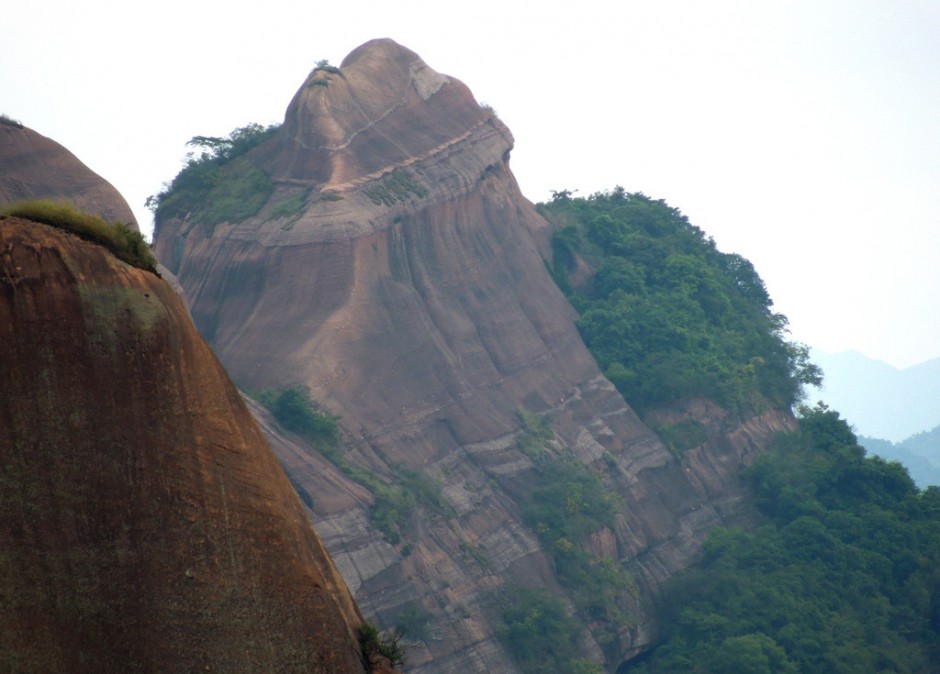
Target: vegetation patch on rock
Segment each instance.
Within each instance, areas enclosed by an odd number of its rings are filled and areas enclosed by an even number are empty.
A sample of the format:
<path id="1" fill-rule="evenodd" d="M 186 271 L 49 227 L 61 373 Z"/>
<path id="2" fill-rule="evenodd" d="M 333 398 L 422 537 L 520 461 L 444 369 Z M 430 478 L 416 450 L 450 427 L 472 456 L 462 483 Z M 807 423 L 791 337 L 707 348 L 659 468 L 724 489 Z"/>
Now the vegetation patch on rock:
<path id="1" fill-rule="evenodd" d="M 501 612 L 501 622 L 497 629 L 497 637 L 511 653 L 522 672 L 530 674 L 551 672 L 561 674 L 601 674 L 604 670 L 598 665 L 581 658 L 580 639 L 580 623 L 570 616 L 564 602 L 559 598 L 541 591 L 516 587 L 506 591 Z"/>
<path id="2" fill-rule="evenodd" d="M 142 234 L 131 229 L 127 224 L 120 222 L 109 223 L 101 218 L 81 211 L 69 204 L 42 200 L 29 200 L 16 203 L 0 209 L 0 215 L 14 216 L 50 225 L 75 234 L 81 238 L 101 244 L 123 261 L 156 274 L 157 262 Z"/>
<path id="3" fill-rule="evenodd" d="M 257 400 L 268 408 L 285 429 L 296 433 L 308 441 L 325 457 L 351 479 L 369 490 L 375 498 L 369 513 L 370 521 L 383 535 L 389 543 L 396 545 L 402 541 L 402 534 L 415 510 L 419 507 L 432 514 L 450 518 L 454 511 L 444 497 L 439 483 L 425 473 L 396 464 L 389 467 L 396 484 L 389 484 L 370 471 L 350 461 L 344 453 L 338 425 L 340 417 L 323 411 L 317 403 L 311 400 L 308 387 L 296 386 L 280 391 L 265 391 L 257 395 Z"/>
<path id="4" fill-rule="evenodd" d="M 620 628 L 630 624 L 631 616 L 622 607 L 626 596 L 636 592 L 633 580 L 616 560 L 596 559 L 586 547 L 591 535 L 614 527 L 616 514 L 622 500 L 614 493 L 605 488 L 598 476 L 579 463 L 572 461 L 556 460 L 538 464 L 536 486 L 521 495 L 524 521 L 535 531 L 544 549 L 551 558 L 555 575 L 585 619 L 598 643 L 605 645 L 616 640 Z"/>
<path id="5" fill-rule="evenodd" d="M 274 186 L 266 172 L 255 167 L 242 156 L 262 142 L 273 136 L 280 125 L 263 126 L 254 123 L 234 130 L 225 138 L 201 136 L 192 137 L 186 144 L 199 149 L 199 153 L 188 152 L 185 166 L 165 189 L 147 198 L 147 205 L 154 213 L 155 228 L 159 228 L 162 223 L 173 217 L 184 218 L 188 217 L 212 230 L 216 225 L 226 222 L 236 223 L 258 214 L 273 192 Z"/>
<path id="6" fill-rule="evenodd" d="M 382 177 L 376 184 L 364 189 L 365 193 L 374 204 L 379 205 L 391 206 L 399 202 L 404 202 L 413 197 L 422 197 L 427 194 L 427 190 L 415 182 L 413 178 L 402 170 L 397 169 Z"/>

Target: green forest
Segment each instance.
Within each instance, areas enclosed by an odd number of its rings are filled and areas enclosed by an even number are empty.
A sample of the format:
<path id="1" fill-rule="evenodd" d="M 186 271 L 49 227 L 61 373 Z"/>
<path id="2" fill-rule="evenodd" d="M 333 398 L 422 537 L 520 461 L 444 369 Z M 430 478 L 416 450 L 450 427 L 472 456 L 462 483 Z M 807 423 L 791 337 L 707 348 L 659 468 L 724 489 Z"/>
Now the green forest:
<path id="1" fill-rule="evenodd" d="M 707 397 L 727 407 L 768 405 L 789 407 L 799 400 L 802 385 L 820 382 L 820 370 L 809 362 L 807 347 L 787 340 L 787 318 L 772 311 L 772 302 L 762 281 L 750 262 L 739 255 L 719 252 L 714 242 L 675 208 L 639 193 L 627 193 L 620 188 L 578 199 L 568 191 L 555 192 L 552 200 L 538 208 L 555 226 L 550 271 L 580 315 L 577 324 L 582 336 L 604 373 L 638 412 L 684 398 Z"/>
<path id="2" fill-rule="evenodd" d="M 802 404 L 802 386 L 820 383 L 822 372 L 809 361 L 806 347 L 787 340 L 787 318 L 773 311 L 770 296 L 749 260 L 719 251 L 712 240 L 667 203 L 618 188 L 581 199 L 564 190 L 538 208 L 555 226 L 549 270 L 579 313 L 578 328 L 600 367 L 638 413 L 688 397 L 704 397 L 745 413 L 768 405 L 799 410 L 799 431 L 784 435 L 744 475 L 760 525 L 754 530 L 715 530 L 704 547 L 700 563 L 671 582 L 660 598 L 661 634 L 656 646 L 647 655 L 621 666 L 621 674 L 795 674 L 940 672 L 940 489 L 919 490 L 901 465 L 866 455 L 845 419 L 821 404 L 811 408 Z M 692 446 L 705 439 L 662 437 L 668 446 Z"/>
<path id="3" fill-rule="evenodd" d="M 940 671 L 940 492 L 934 486 L 920 492 L 901 465 L 865 455 L 845 419 L 823 405 L 801 409 L 800 431 L 779 438 L 777 448 L 762 455 L 746 475 L 763 523 L 756 531 L 718 530 L 705 543 L 702 564 L 671 582 L 661 600 L 660 614 L 664 622 L 661 643 L 646 659 L 623 668 L 621 674 L 657 674 L 684 672 L 692 674 L 816 674 L 916 673 Z"/>

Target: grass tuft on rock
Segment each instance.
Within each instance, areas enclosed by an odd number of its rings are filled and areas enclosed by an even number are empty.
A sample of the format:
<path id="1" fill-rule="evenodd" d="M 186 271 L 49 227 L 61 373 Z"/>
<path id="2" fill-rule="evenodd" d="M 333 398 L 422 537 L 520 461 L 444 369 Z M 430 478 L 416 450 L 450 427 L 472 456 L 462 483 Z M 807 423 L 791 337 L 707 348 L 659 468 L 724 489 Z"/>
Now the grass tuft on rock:
<path id="1" fill-rule="evenodd" d="M 85 213 L 69 203 L 44 200 L 24 200 L 0 209 L 0 215 L 19 217 L 42 223 L 73 233 L 82 238 L 105 246 L 120 259 L 131 265 L 157 274 L 157 262 L 142 234 L 131 229 L 127 224 L 120 222 L 109 223 L 97 216 Z"/>

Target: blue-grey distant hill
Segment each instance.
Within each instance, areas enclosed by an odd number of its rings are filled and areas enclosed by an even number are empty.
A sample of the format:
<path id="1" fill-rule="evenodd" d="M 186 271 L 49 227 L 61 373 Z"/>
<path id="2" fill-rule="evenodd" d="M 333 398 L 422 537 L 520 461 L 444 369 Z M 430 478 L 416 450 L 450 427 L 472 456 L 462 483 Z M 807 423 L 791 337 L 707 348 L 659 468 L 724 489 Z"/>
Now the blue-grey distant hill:
<path id="1" fill-rule="evenodd" d="M 858 436 L 859 443 L 871 453 L 903 464 L 919 486 L 940 485 L 940 359 L 935 359 L 904 369 L 897 368 L 854 351 L 833 354 L 813 349 L 811 353 L 812 360 L 824 370 L 823 388 L 808 390 L 809 402 L 823 400 L 851 424 Z"/>
<path id="2" fill-rule="evenodd" d="M 940 425 L 940 357 L 902 370 L 854 351 L 833 354 L 814 349 L 810 352 L 812 360 L 824 370 L 823 388 L 808 390 L 809 403 L 821 399 L 847 419 L 859 435 L 899 442 L 916 434 L 931 430 Z"/>
<path id="3" fill-rule="evenodd" d="M 921 488 L 932 485 L 940 486 L 940 425 L 931 431 L 915 435 L 901 442 L 895 443 L 885 440 L 861 436 L 857 437 L 859 442 L 869 453 L 877 455 L 885 459 L 899 462 L 905 466 L 917 485 Z"/>

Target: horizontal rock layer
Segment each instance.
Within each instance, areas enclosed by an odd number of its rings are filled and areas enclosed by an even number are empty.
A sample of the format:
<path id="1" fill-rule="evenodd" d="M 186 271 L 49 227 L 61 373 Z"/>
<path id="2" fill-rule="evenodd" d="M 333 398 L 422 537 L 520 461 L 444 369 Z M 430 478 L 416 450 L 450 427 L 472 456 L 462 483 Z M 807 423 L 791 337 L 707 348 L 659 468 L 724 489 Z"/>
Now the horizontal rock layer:
<path id="1" fill-rule="evenodd" d="M 508 166 L 513 137 L 491 111 L 481 108 L 461 82 L 434 72 L 413 53 L 386 39 L 359 47 L 338 69 L 314 69 L 288 108 L 282 130 L 244 156 L 273 180 L 274 194 L 254 218 L 208 227 L 193 216 L 159 223 L 155 245 L 160 260 L 177 273 L 191 303 L 194 319 L 237 382 L 248 391 L 305 384 L 323 407 L 343 417 L 345 460 L 394 485 L 401 465 L 440 485 L 449 513 L 419 507 L 406 524 L 405 541 L 390 543 L 369 519 L 375 496 L 300 440 L 282 433 L 261 408 L 256 410 L 334 558 L 364 611 L 390 626 L 409 607 L 420 606 L 431 615 L 425 634 L 410 645 L 413 671 L 517 671 L 512 658 L 495 637 L 501 597 L 509 585 L 537 586 L 565 597 L 536 533 L 523 523 L 520 497 L 540 480 L 533 458 L 519 449 L 525 414 L 551 414 L 553 434 L 548 453 L 572 458 L 591 469 L 624 504 L 613 529 L 598 530 L 586 542 L 595 558 L 617 560 L 635 575 L 638 593 L 622 599 L 636 619 L 615 644 L 604 647 L 585 636 L 584 655 L 612 668 L 648 645 L 653 628 L 646 601 L 664 579 L 689 564 L 710 527 L 739 519 L 739 470 L 776 431 L 790 427 L 790 416 L 770 411 L 741 425 L 719 411 L 684 410 L 679 414 L 704 416 L 712 440 L 680 457 L 669 452 L 598 370 L 574 326 L 575 314 L 545 269 L 551 227 L 521 194 Z M 305 206 L 292 216 L 278 215 L 277 204 L 301 197 Z"/>

